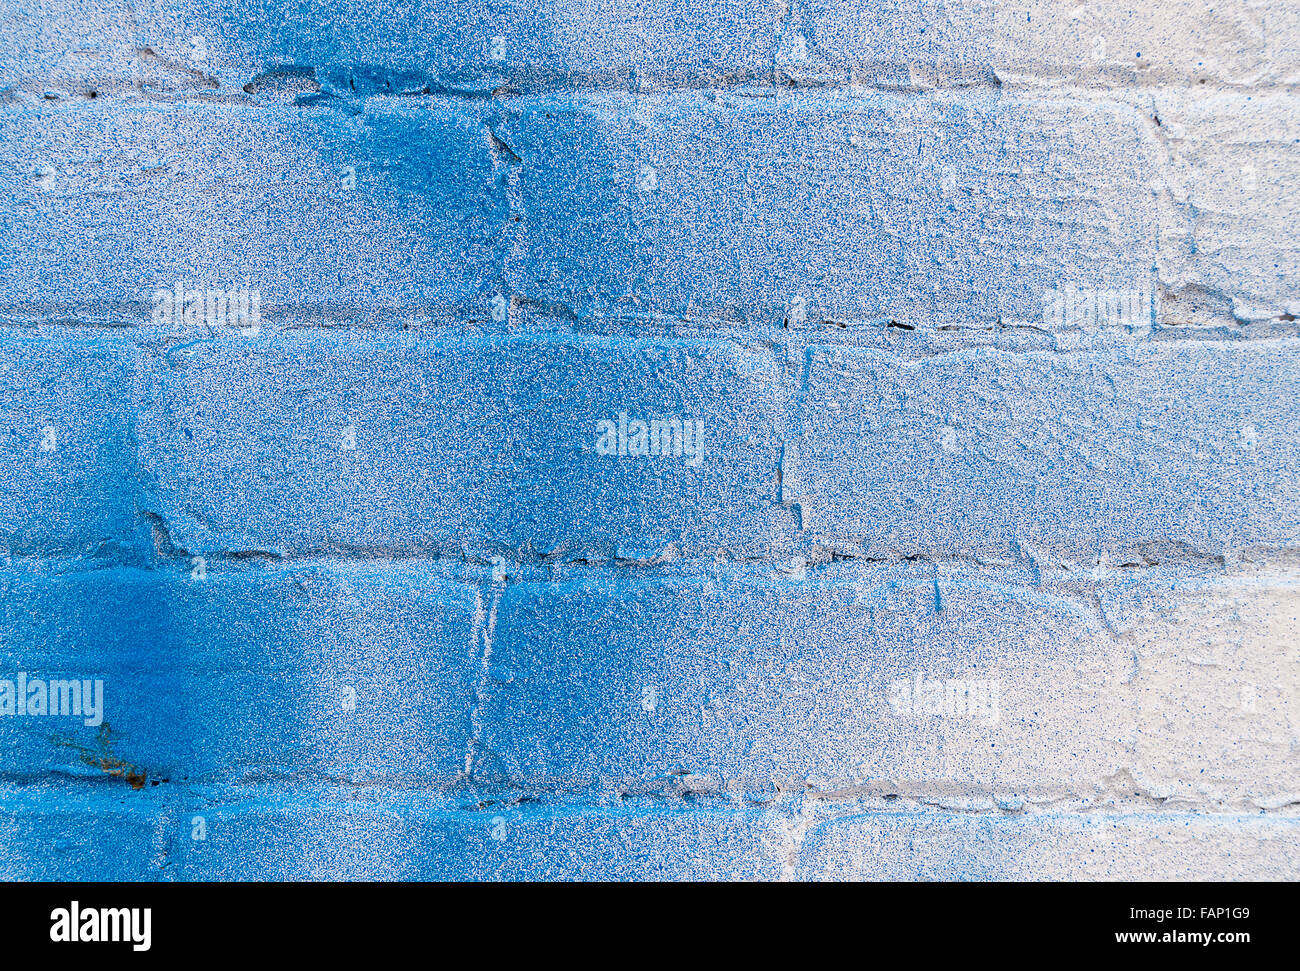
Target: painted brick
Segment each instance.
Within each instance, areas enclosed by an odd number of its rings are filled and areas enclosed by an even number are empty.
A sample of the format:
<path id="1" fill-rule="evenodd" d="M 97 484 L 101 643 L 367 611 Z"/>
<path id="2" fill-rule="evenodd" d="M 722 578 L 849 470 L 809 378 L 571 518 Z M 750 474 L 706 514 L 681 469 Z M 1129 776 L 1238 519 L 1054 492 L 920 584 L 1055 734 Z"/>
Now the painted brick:
<path id="1" fill-rule="evenodd" d="M 1186 0 L 1145 7 L 1106 2 L 1074 7 L 1045 0 L 1020 4 L 979 3 L 935 5 L 916 0 L 886 0 L 872 5 L 874 15 L 863 15 L 862 6 L 849 0 L 813 0 L 798 5 L 785 39 L 783 67 L 791 77 L 808 80 L 849 76 L 870 83 L 924 86 L 991 81 L 1000 85 L 1084 84 L 1116 89 L 1161 84 L 1211 81 L 1221 84 L 1256 85 L 1291 81 L 1295 66 L 1288 62 L 1297 23 L 1297 11 L 1282 5 L 1263 7 L 1245 2 L 1207 4 Z"/>
<path id="2" fill-rule="evenodd" d="M 5 679 L 24 671 L 31 677 L 103 680 L 102 725 L 86 725 L 87 718 L 29 716 L 0 718 L 0 774 L 32 778 L 48 773 L 93 781 L 112 778 L 124 791 L 130 780 L 150 785 L 281 776 L 346 778 L 360 784 L 379 778 L 396 785 L 404 778 L 441 788 L 453 786 L 466 763 L 481 650 L 475 644 L 479 597 L 473 589 L 412 565 L 397 572 L 368 563 L 303 565 L 268 572 L 196 563 L 191 567 L 153 571 L 122 569 L 51 575 L 14 570 L 0 576 L 4 608 L 0 640 Z"/>
<path id="3" fill-rule="evenodd" d="M 900 814 L 892 818 L 865 815 L 810 827 L 802 843 L 797 875 L 801 879 L 978 880 L 1106 880 L 1140 881 L 1287 880 L 1300 862 L 1300 829 L 1293 818 L 1274 819 L 1246 816 L 1209 816 L 1174 814 L 1071 816 L 948 817 L 926 818 Z"/>
<path id="4" fill-rule="evenodd" d="M 6 743 L 0 774 L 32 780 L 47 772 L 81 779 L 221 785 L 260 778 L 343 779 L 390 786 L 412 781 L 439 791 L 652 797 L 728 794 L 759 806 L 790 790 L 916 798 L 963 809 L 1162 800 L 1173 806 L 1277 809 L 1295 801 L 1300 782 L 1288 754 L 1296 743 L 1296 661 L 1272 650 L 1300 630 L 1295 579 L 1286 573 L 1218 577 L 1187 569 L 1128 579 L 1116 571 L 1058 573 L 1046 583 L 1029 568 L 827 565 L 781 571 L 726 567 L 656 579 L 625 568 L 568 567 L 572 578 L 496 582 L 482 569 L 459 578 L 435 564 L 308 563 L 256 569 L 221 560 L 199 570 L 9 571 L 2 580 L 4 677 L 103 679 L 102 726 L 67 717 L 13 717 L 0 720 Z M 942 681 L 945 704 L 936 709 L 917 683 L 930 693 Z M 954 679 L 965 692 L 955 708 L 949 690 Z"/>
<path id="5" fill-rule="evenodd" d="M 23 786 L 4 785 L 0 790 L 0 873 L 9 881 L 100 880 L 138 881 L 167 879 L 164 830 L 156 813 L 140 811 L 140 806 L 105 797 L 103 792 L 69 792 L 59 785 Z"/>
<path id="6" fill-rule="evenodd" d="M 1154 98 L 1150 111 L 1169 161 L 1161 170 L 1165 188 L 1174 204 L 1162 228 L 1161 277 L 1173 292 L 1163 308 L 1172 323 L 1194 322 L 1209 309 L 1256 325 L 1283 315 L 1300 316 L 1300 254 L 1289 228 L 1300 216 L 1300 111 L 1290 98 L 1267 92 L 1200 97 L 1173 89 Z"/>
<path id="7" fill-rule="evenodd" d="M 540 337 L 439 341 L 411 334 L 342 334 L 291 331 L 261 342 L 206 340 L 171 351 L 141 425 L 142 462 L 151 476 L 150 500 L 178 546 L 193 553 L 250 550 L 290 552 L 369 549 L 450 553 L 511 551 L 570 557 L 639 559 L 720 549 L 760 552 L 789 532 L 792 516 L 775 502 L 776 443 L 784 366 L 771 348 L 702 342 L 629 342 Z M 703 423 L 703 458 L 599 454 L 598 422 L 619 420 L 620 411 L 644 421 L 674 418 Z"/>
<path id="8" fill-rule="evenodd" d="M 1082 605 L 984 578 L 959 578 L 937 586 L 932 572 L 882 569 L 844 578 L 844 571 L 793 579 L 771 570 L 766 578 L 745 575 L 636 584 L 576 580 L 554 586 L 510 586 L 497 606 L 492 661 L 503 673 L 488 686 L 479 776 L 525 787 L 738 790 L 761 802 L 780 789 L 925 788 L 937 793 L 1005 791 L 1025 796 L 1096 788 L 1121 765 L 1133 722 L 1120 697 L 1107 693 L 1112 668 L 1122 667 Z M 896 708 L 891 696 L 899 683 L 911 693 L 917 677 L 926 682 L 953 678 L 993 684 L 998 713 L 935 715 Z"/>
<path id="9" fill-rule="evenodd" d="M 991 326 L 1004 317 L 1042 323 L 1043 292 L 1075 281 L 1087 287 L 1152 288 L 1159 219 L 1157 200 L 1148 183 L 1156 163 L 1144 127 L 1132 109 L 1061 102 L 1011 101 L 980 95 L 906 97 L 836 93 L 755 96 L 727 93 L 681 93 L 659 96 L 595 95 L 526 102 L 497 132 L 521 159 L 522 240 L 508 264 L 510 288 L 521 295 L 582 313 L 657 312 L 680 316 L 722 314 L 762 325 L 894 317 L 909 327 L 921 321 Z"/>
<path id="10" fill-rule="evenodd" d="M 0 520 L 0 550 L 7 555 L 119 552 L 136 542 L 137 526 L 133 399 L 136 349 L 132 341 L 114 333 L 52 327 L 29 330 L 0 328 Z"/>
<path id="11" fill-rule="evenodd" d="M 287 305 L 304 314 L 421 307 L 426 313 L 487 314 L 498 269 L 495 247 L 508 217 L 487 126 L 492 110 L 474 103 L 443 101 L 436 105 L 392 102 L 364 117 L 278 105 L 170 106 L 119 101 L 103 108 L 92 102 L 0 107 L 0 167 L 13 203 L 0 209 L 4 245 L 0 277 L 0 302 L 11 307 L 72 310 L 93 321 L 132 322 L 151 319 L 155 290 L 171 290 L 178 280 L 224 290 L 247 284 L 260 290 L 264 310 Z"/>
<path id="12" fill-rule="evenodd" d="M 1045 0 L 1015 6 L 987 3 L 937 5 L 916 0 L 817 0 L 778 5 L 763 0 L 702 0 L 655 5 L 644 0 L 549 0 L 537 3 L 456 0 L 425 10 L 382 4 L 332 8 L 322 17 L 289 3 L 171 0 L 144 11 L 117 4 L 51 0 L 7 31 L 0 81 L 38 97 L 52 90 L 66 97 L 139 92 L 169 96 L 236 92 L 277 64 L 315 68 L 317 84 L 329 90 L 401 93 L 429 86 L 484 91 L 509 87 L 714 85 L 757 80 L 816 84 L 854 82 L 893 86 L 987 83 L 1081 83 L 1114 88 L 1203 81 L 1242 86 L 1294 82 L 1297 15 L 1289 6 L 1178 0 L 1145 10 L 1109 1 L 1071 9 Z"/>
<path id="13" fill-rule="evenodd" d="M 478 811 L 456 811 L 408 797 L 343 808 L 301 799 L 289 805 L 271 798 L 225 809 L 209 816 L 209 841 L 186 848 L 185 876 L 209 879 L 234 872 L 239 879 L 255 878 L 259 866 L 308 879 L 453 879 L 457 880 L 774 879 L 781 875 L 781 863 L 767 846 L 775 843 L 770 821 L 758 814 L 738 812 L 729 807 L 645 806 L 632 808 L 488 806 Z M 263 849 L 249 853 L 245 848 L 255 842 Z"/>
<path id="14" fill-rule="evenodd" d="M 1097 591 L 1108 627 L 1131 652 L 1131 673 L 1139 715 L 1133 751 L 1133 779 L 1136 789 L 1168 803 L 1225 800 L 1245 793 L 1260 807 L 1271 810 L 1296 803 L 1300 782 L 1291 756 L 1300 737 L 1300 657 L 1278 646 L 1296 643 L 1300 630 L 1300 605 L 1292 577 L 1243 570 L 1230 583 L 1206 574 L 1186 578 L 1175 585 L 1137 578 Z"/>
<path id="15" fill-rule="evenodd" d="M 908 793 L 959 809 L 1158 798 L 1192 806 L 1278 807 L 1293 801 L 1300 779 L 1287 756 L 1295 742 L 1296 664 L 1270 647 L 1296 636 L 1297 590 L 1288 577 L 1210 581 L 1198 573 L 1123 583 L 1109 572 L 1036 584 L 1024 570 L 888 566 L 863 568 L 829 565 L 792 574 L 747 570 L 635 583 L 597 578 L 508 586 L 491 609 L 491 677 L 486 683 L 474 774 L 480 782 L 543 791 L 732 792 L 761 803 L 780 791 Z M 1135 614 L 1122 637 L 1093 605 L 1099 592 Z"/>
<path id="16" fill-rule="evenodd" d="M 368 793 L 262 788 L 180 798 L 161 787 L 137 793 L 115 805 L 98 793 L 0 788 L 0 868 L 16 879 L 82 879 L 92 873 L 106 879 L 264 880 L 268 874 L 295 880 L 349 879 L 504 880 L 537 879 L 776 879 L 782 872 L 780 832 L 769 814 L 683 804 L 600 807 L 577 805 L 458 807 L 418 792 L 375 791 Z"/>
<path id="17" fill-rule="evenodd" d="M 975 350 L 908 363 L 874 351 L 812 347 L 797 434 L 786 444 L 781 499 L 802 509 L 802 527 L 830 543 L 855 543 L 866 555 L 957 555 L 972 550 L 996 555 L 1039 550 L 1077 560 L 1145 561 L 1187 552 L 1214 557 L 1249 548 L 1291 548 L 1300 532 L 1300 499 L 1294 478 L 1296 425 L 1286 390 L 1297 381 L 1293 340 L 1241 345 L 1204 344 L 1156 345 L 1076 354 Z"/>

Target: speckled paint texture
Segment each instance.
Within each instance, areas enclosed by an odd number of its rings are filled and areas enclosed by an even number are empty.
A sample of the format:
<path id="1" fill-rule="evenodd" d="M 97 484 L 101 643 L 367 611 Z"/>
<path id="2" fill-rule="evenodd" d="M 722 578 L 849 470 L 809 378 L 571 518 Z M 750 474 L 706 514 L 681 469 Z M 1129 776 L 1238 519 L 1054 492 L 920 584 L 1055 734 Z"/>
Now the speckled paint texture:
<path id="1" fill-rule="evenodd" d="M 195 0 L 2 0 L 0 35 L 0 872 L 6 879 L 1300 879 L 1300 833 L 1300 17 L 1296 1 L 1152 4 L 886 0 L 456 0 L 427 4 Z M 251 291 L 256 315 L 237 321 L 224 309 Z"/>

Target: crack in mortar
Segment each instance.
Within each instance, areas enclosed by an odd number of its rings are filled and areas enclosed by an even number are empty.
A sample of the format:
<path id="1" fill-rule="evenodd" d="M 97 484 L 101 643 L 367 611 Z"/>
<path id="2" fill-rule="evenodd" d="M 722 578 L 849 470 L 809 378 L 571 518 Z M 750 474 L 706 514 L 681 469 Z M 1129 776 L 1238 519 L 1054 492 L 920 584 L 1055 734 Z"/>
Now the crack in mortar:
<path id="1" fill-rule="evenodd" d="M 484 129 L 498 188 L 502 191 L 505 205 L 504 222 L 494 248 L 499 255 L 499 267 L 497 275 L 497 292 L 490 317 L 494 323 L 506 325 L 507 329 L 514 325 L 519 299 L 511 290 L 509 283 L 509 272 L 512 262 L 527 252 L 527 238 L 522 186 L 523 160 L 498 133 L 499 122 L 484 122 Z"/>
<path id="2" fill-rule="evenodd" d="M 481 714 L 489 700 L 488 689 L 491 679 L 491 669 L 493 648 L 499 603 L 505 590 L 505 582 L 493 585 L 490 607 L 485 610 L 482 589 L 476 590 L 474 617 L 471 635 L 471 651 L 478 656 L 480 669 L 469 717 L 470 734 L 467 740 L 464 765 L 460 778 L 467 782 L 472 781 L 475 757 L 481 747 L 484 730 Z M 478 647 L 480 641 L 482 646 L 480 651 Z"/>

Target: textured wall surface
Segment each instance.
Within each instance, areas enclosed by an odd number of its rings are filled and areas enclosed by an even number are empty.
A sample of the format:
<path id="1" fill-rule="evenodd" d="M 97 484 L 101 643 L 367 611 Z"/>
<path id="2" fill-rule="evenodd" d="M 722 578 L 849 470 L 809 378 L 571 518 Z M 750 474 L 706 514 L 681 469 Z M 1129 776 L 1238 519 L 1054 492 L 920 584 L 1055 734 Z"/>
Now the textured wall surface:
<path id="1" fill-rule="evenodd" d="M 1300 5 L 1296 1 L 1154 4 L 888 0 L 450 0 L 426 4 L 202 0 L 2 0 L 0 26 L 0 871 L 5 878 L 1300 879 Z M 215 299 L 235 290 L 254 302 L 237 321 Z"/>

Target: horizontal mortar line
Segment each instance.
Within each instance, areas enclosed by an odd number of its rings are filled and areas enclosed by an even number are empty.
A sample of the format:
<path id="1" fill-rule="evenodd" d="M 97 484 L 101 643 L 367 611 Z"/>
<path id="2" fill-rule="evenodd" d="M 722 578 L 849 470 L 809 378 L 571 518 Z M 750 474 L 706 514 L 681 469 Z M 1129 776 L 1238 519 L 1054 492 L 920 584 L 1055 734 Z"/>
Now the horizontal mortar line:
<path id="1" fill-rule="evenodd" d="M 615 93 L 632 97 L 717 92 L 766 97 L 780 93 L 797 94 L 801 92 L 889 94 L 919 97 L 935 93 L 1000 92 L 1005 96 L 1050 100 L 1053 92 L 1069 98 L 1069 92 L 1114 93 L 1116 103 L 1125 104 L 1124 92 L 1185 91 L 1201 94 L 1238 94 L 1254 96 L 1295 93 L 1300 83 L 1281 80 L 1238 83 L 1184 76 L 1140 77 L 1132 81 L 1085 80 L 1065 75 L 1032 75 L 1001 68 L 1001 76 L 961 82 L 937 82 L 923 85 L 852 80 L 799 78 L 767 72 L 730 78 L 703 75 L 683 80 L 668 74 L 648 74 L 630 67 L 642 84 L 635 89 L 628 86 L 626 74 L 604 81 L 597 75 L 571 75 L 568 83 L 548 84 L 507 77 L 491 87 L 475 87 L 431 82 L 420 90 L 333 95 L 327 92 L 298 92 L 292 99 L 244 92 L 244 84 L 233 83 L 227 88 L 167 92 L 141 89 L 136 78 L 126 74 L 104 85 L 103 77 L 82 83 L 88 92 L 53 100 L 30 92 L 32 101 L 56 106 L 70 104 L 103 108 L 115 102 L 219 106 L 242 105 L 312 108 L 342 107 L 367 101 L 407 101 L 424 98 L 461 102 L 507 102 L 516 98 Z M 871 70 L 873 61 L 855 65 L 826 67 L 827 72 L 846 73 L 855 69 Z M 908 65 L 902 62 L 877 62 L 880 69 L 903 71 Z M 32 85 L 31 92 L 56 85 Z M 115 80 L 121 87 L 105 91 Z"/>
<path id="2" fill-rule="evenodd" d="M 777 302 L 725 305 L 687 318 L 667 310 L 627 313 L 605 310 L 578 311 L 565 307 L 553 307 L 516 293 L 505 292 L 512 319 L 562 321 L 574 324 L 619 324 L 708 329 L 762 327 L 802 332 L 829 332 L 870 328 L 922 329 L 939 333 L 964 331 L 999 332 L 1022 330 L 1056 334 L 1034 318 L 985 318 L 964 323 L 951 317 L 907 317 L 883 312 L 867 315 L 839 314 L 791 326 L 784 324 L 786 309 Z M 261 324 L 283 324 L 296 329 L 395 326 L 426 328 L 465 326 L 510 332 L 519 324 L 493 319 L 487 302 L 495 293 L 484 293 L 484 307 L 467 304 L 435 306 L 305 308 L 263 303 L 260 308 Z M 84 304 L 12 304 L 0 307 L 0 326 L 20 327 L 55 326 L 91 329 L 164 330 L 140 304 L 104 302 L 91 307 Z M 1243 328 L 1281 323 L 1298 323 L 1281 309 L 1275 317 L 1251 322 L 1223 317 L 1223 323 Z M 1154 326 L 1174 330 L 1208 326 L 1177 324 L 1168 313 Z M 208 289 L 225 281 L 217 279 L 193 281 L 193 289 Z M 213 323 L 206 331 L 196 328 L 192 333 L 220 333 L 224 329 Z M 1101 333 L 1125 333 L 1124 329 L 1101 326 Z"/>
<path id="3" fill-rule="evenodd" d="M 722 319 L 706 323 L 666 318 L 590 317 L 576 324 L 569 317 L 534 315 L 537 325 L 503 326 L 470 318 L 464 322 L 356 321 L 292 321 L 286 325 L 283 318 L 262 322 L 264 335 L 317 333 L 371 337 L 378 335 L 430 335 L 440 339 L 459 333 L 470 343 L 497 339 L 563 339 L 642 342 L 656 339 L 716 341 L 720 343 L 792 343 L 800 341 L 838 347 L 889 350 L 888 346 L 860 343 L 860 339 L 886 336 L 904 345 L 924 340 L 953 346 L 891 348 L 930 356 L 988 346 L 988 339 L 998 339 L 996 349 L 1009 353 L 1052 351 L 1061 354 L 1085 353 L 1113 348 L 1161 344 L 1200 344 L 1249 345 L 1300 338 L 1300 323 L 1281 319 L 1213 324 L 1159 324 L 1147 331 L 1101 330 L 1092 333 L 1073 330 L 1052 331 L 1026 324 L 952 326 L 921 323 L 895 327 L 885 320 L 812 328 L 741 324 Z M 262 338 L 217 330 L 183 334 L 159 330 L 149 322 L 68 321 L 65 314 L 57 320 L 0 320 L 0 330 L 29 331 L 56 329 L 70 333 L 117 333 L 183 341 L 248 341 Z M 1081 339 L 1097 343 L 1063 347 L 1050 346 Z M 559 328 L 544 321 L 564 322 Z M 145 339 L 140 345 L 147 348 L 153 341 Z"/>
<path id="4" fill-rule="evenodd" d="M 915 553 L 886 557 L 857 556 L 847 541 L 844 545 L 793 545 L 765 554 L 748 556 L 731 553 L 708 553 L 652 559 L 524 556 L 506 549 L 461 555 L 414 550 L 367 547 L 296 550 L 282 553 L 256 549 L 157 554 L 139 547 L 116 556 L 78 556 L 67 551 L 8 552 L 0 572 L 14 567 L 63 566 L 58 575 L 102 572 L 106 570 L 127 569 L 149 573 L 173 570 L 188 573 L 195 558 L 203 558 L 214 576 L 255 574 L 267 569 L 371 563 L 407 567 L 423 565 L 490 570 L 499 556 L 508 568 L 536 569 L 641 571 L 679 577 L 685 569 L 701 574 L 731 568 L 791 572 L 792 559 L 813 573 L 858 567 L 955 566 L 979 570 L 1024 570 L 1047 576 L 1097 576 L 1098 564 L 1094 557 L 1081 559 L 1077 567 L 1065 567 L 1028 557 L 1014 559 L 976 554 L 936 556 Z M 1102 572 L 1118 577 L 1154 570 L 1180 570 L 1197 575 L 1214 574 L 1230 580 L 1248 577 L 1247 570 L 1300 569 L 1300 545 L 1242 551 L 1229 568 L 1220 554 L 1194 553 L 1161 561 L 1107 563 Z M 519 577 L 510 582 L 550 582 L 543 578 Z M 212 567 L 235 566 L 230 574 L 221 574 Z M 1052 554 L 1055 559 L 1070 561 L 1069 556 Z"/>
<path id="5" fill-rule="evenodd" d="M 203 779 L 170 780 L 119 796 L 121 807 L 145 811 L 173 809 L 187 799 L 207 809 L 320 808 L 388 813 L 394 801 L 424 799 L 426 804 L 411 806 L 418 811 L 453 816 L 506 811 L 548 813 L 552 812 L 635 813 L 650 808 L 688 806 L 713 811 L 764 816 L 795 808 L 812 821 L 826 822 L 857 817 L 1013 818 L 1129 818 L 1147 821 L 1163 818 L 1250 818 L 1300 822 L 1300 801 L 1266 807 L 1248 798 L 1229 801 L 1116 795 L 1028 798 L 1014 808 L 952 805 L 962 800 L 993 803 L 997 792 L 984 788 L 965 792 L 901 788 L 890 795 L 830 798 L 795 785 L 758 800 L 741 789 L 652 791 L 640 779 L 628 779 L 629 786 L 542 789 L 524 784 L 477 788 L 474 784 L 449 779 L 441 785 L 402 780 L 351 782 L 323 775 L 305 777 L 300 773 L 256 781 Z M 128 784 L 122 777 L 72 774 L 55 770 L 38 773 L 0 772 L 0 783 L 11 790 L 43 793 L 54 790 L 88 795 L 123 790 Z M 359 801 L 359 792 L 375 797 L 373 802 Z M 0 815 L 14 813 L 11 806 L 0 805 Z M 129 805 L 137 797 L 141 805 Z"/>

